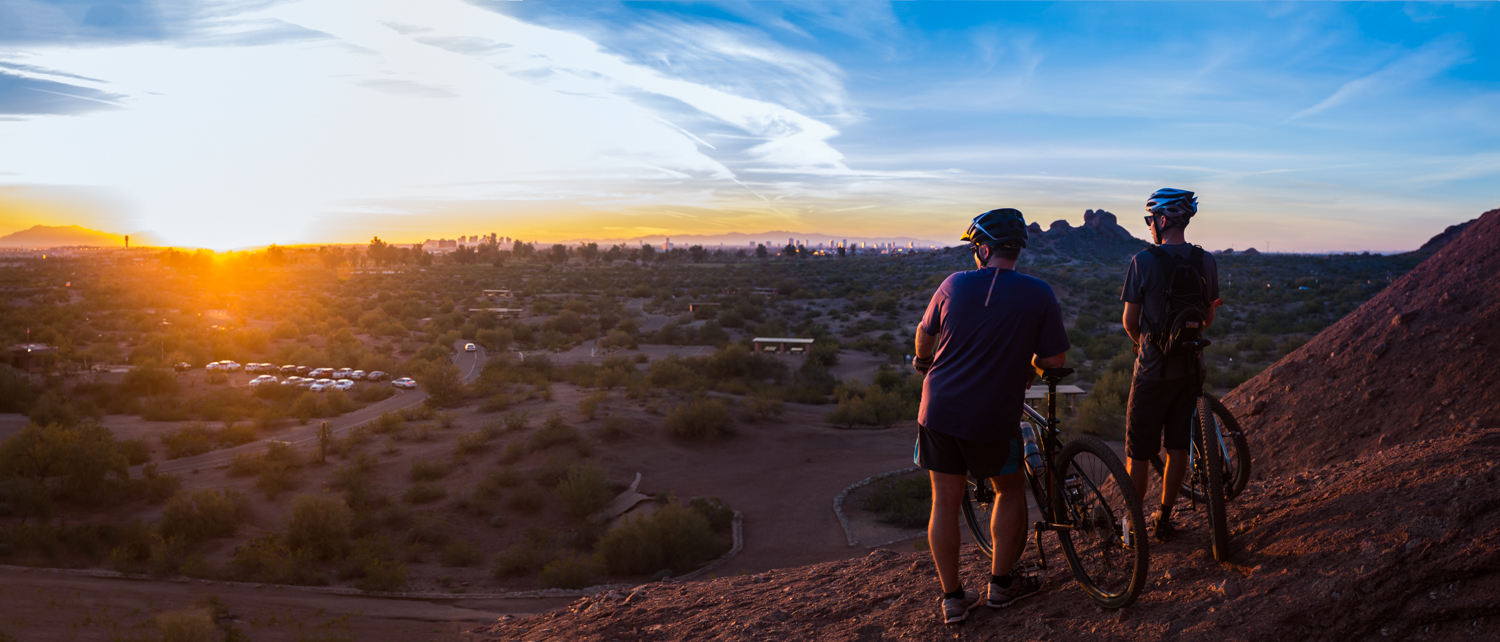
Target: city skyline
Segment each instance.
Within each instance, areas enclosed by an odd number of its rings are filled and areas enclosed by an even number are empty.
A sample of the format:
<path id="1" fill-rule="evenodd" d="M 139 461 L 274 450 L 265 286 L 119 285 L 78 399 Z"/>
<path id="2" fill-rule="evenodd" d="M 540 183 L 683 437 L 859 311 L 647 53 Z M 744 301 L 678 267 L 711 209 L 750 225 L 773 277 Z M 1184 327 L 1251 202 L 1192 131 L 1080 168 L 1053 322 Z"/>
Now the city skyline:
<path id="1" fill-rule="evenodd" d="M 1140 239 L 1144 198 L 1159 186 L 1197 190 L 1204 209 L 1188 238 L 1213 249 L 1257 247 L 1288 251 L 1401 251 L 1497 205 L 1493 185 L 1500 170 L 1500 82 L 1494 5 L 1251 4 L 833 3 L 811 7 L 776 3 L 272 2 L 179 3 L 0 0 L 0 236 L 36 225 L 78 225 L 120 234 L 149 231 L 171 243 L 221 249 L 292 243 L 414 242 L 483 229 L 540 241 L 745 233 L 913 238 L 950 244 L 972 216 L 993 207 L 1016 206 L 1044 228 L 1058 218 L 1078 225 L 1086 209 L 1106 209 Z"/>

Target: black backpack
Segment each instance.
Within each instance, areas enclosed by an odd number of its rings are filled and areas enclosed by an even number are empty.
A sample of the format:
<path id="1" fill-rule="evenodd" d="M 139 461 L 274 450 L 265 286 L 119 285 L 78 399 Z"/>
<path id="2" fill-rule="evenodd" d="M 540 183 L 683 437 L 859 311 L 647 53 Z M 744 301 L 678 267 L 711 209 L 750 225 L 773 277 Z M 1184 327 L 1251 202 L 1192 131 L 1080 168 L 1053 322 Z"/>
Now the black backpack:
<path id="1" fill-rule="evenodd" d="M 1164 319 L 1144 319 L 1147 331 L 1144 340 L 1154 345 L 1165 355 L 1193 352 L 1200 347 L 1210 303 L 1207 299 L 1208 289 L 1203 267 L 1204 249 L 1194 246 L 1186 259 L 1156 246 L 1147 249 L 1156 259 L 1166 277 L 1165 306 Z"/>

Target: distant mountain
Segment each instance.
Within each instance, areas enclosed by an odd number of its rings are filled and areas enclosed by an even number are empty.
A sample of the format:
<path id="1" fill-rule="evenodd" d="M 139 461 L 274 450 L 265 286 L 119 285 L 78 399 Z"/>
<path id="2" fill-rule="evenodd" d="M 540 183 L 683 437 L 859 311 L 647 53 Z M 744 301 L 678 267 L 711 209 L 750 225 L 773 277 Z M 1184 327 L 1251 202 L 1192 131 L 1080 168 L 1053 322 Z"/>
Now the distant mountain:
<path id="1" fill-rule="evenodd" d="M 1106 262 L 1115 262 L 1125 259 L 1150 246 L 1147 242 L 1135 237 L 1118 224 L 1116 215 L 1102 209 L 1085 211 L 1083 225 L 1074 228 L 1065 220 L 1055 220 L 1045 232 L 1035 222 L 1028 227 L 1031 239 L 1027 249 L 1040 255 L 1049 254 L 1058 259 Z"/>
<path id="2" fill-rule="evenodd" d="M 71 246 L 115 247 L 124 245 L 123 237 L 74 225 L 68 226 L 50 226 L 38 225 L 31 228 L 0 237 L 0 247 L 25 248 L 45 248 Z"/>

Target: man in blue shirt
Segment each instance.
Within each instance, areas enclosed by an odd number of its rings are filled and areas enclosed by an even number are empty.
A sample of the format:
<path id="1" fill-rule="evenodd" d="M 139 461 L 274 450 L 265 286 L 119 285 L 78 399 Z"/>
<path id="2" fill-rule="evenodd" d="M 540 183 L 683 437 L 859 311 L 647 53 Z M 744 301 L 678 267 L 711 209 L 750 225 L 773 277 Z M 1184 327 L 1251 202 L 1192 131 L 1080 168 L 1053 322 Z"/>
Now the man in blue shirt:
<path id="1" fill-rule="evenodd" d="M 968 476 L 990 480 L 997 494 L 990 526 L 994 551 L 987 604 L 997 609 L 1040 591 L 1040 579 L 1011 572 L 1026 537 L 1026 518 L 1020 425 L 1025 392 L 1034 376 L 1032 369 L 1062 368 L 1069 344 L 1053 289 L 1040 280 L 1013 271 L 1028 236 L 1023 215 L 1013 208 L 988 211 L 975 218 L 961 240 L 970 242 L 977 270 L 951 274 L 933 295 L 916 335 L 914 367 L 925 375 L 914 461 L 931 474 L 932 500 L 928 539 L 944 594 L 942 602 L 945 623 L 960 623 L 979 602 L 968 600 L 959 577 L 959 516 Z"/>

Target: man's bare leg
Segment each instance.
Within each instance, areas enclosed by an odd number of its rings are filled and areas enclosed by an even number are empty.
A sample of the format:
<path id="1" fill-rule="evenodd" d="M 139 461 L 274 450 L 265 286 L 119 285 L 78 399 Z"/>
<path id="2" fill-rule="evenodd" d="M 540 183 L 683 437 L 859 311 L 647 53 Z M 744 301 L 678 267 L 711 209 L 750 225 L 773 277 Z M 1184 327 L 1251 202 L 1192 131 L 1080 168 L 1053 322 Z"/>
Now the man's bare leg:
<path id="1" fill-rule="evenodd" d="M 1162 495 L 1162 506 L 1173 506 L 1179 494 L 1182 482 L 1185 477 L 1188 454 L 1188 450 L 1166 450 L 1165 467 Z"/>
<path id="2" fill-rule="evenodd" d="M 959 576 L 959 559 L 960 537 L 958 521 L 962 498 L 966 489 L 967 475 L 956 475 L 929 471 L 932 485 L 932 503 L 928 531 L 928 542 L 944 593 L 950 593 L 959 589 L 962 585 Z"/>
<path id="3" fill-rule="evenodd" d="M 1002 576 L 1010 573 L 1021 552 L 1026 536 L 1027 516 L 1023 473 L 1017 472 L 995 477 L 990 480 L 996 492 L 990 523 L 990 532 L 993 549 L 991 575 Z"/>

